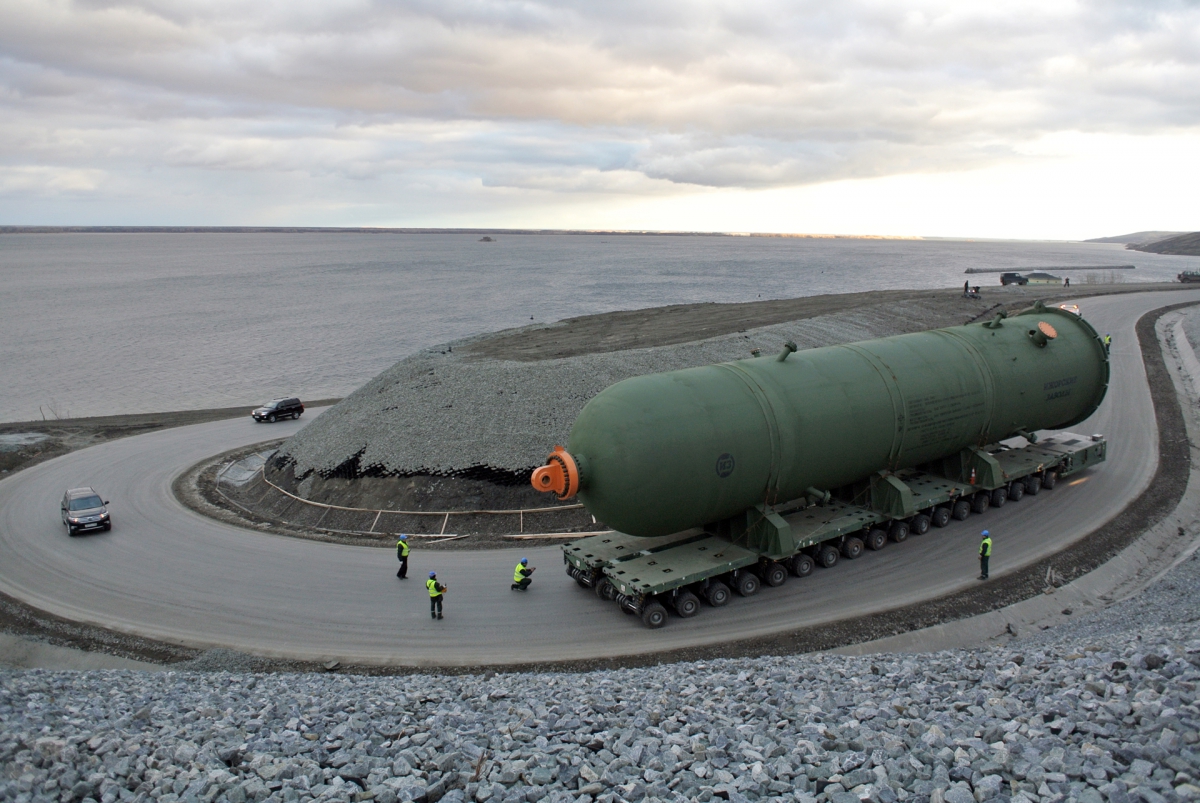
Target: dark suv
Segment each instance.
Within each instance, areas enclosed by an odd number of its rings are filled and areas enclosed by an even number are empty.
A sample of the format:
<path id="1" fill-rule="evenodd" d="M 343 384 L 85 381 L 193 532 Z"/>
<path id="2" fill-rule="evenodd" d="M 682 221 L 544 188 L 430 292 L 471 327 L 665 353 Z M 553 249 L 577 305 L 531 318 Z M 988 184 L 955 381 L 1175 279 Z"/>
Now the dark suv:
<path id="1" fill-rule="evenodd" d="M 69 535 L 73 536 L 82 531 L 102 529 L 106 531 L 111 530 L 111 520 L 107 507 L 108 502 L 104 500 L 90 487 L 66 490 L 61 502 L 61 514 L 63 523 L 67 528 Z"/>
<path id="2" fill-rule="evenodd" d="M 304 411 L 304 406 L 298 398 L 275 399 L 252 411 L 252 415 L 256 422 L 268 421 L 272 423 L 281 418 L 290 418 L 295 419 L 300 417 Z"/>
<path id="3" fill-rule="evenodd" d="M 1016 284 L 1022 286 L 1028 284 L 1028 278 L 1016 272 L 1006 272 L 1001 274 L 1000 280 L 1002 285 Z"/>

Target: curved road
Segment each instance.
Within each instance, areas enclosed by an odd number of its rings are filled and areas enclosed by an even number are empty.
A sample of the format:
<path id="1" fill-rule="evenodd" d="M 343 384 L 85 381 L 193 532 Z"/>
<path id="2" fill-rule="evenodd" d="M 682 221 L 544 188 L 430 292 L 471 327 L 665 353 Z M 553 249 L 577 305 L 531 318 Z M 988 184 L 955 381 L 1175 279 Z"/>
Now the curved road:
<path id="1" fill-rule="evenodd" d="M 0 591 L 58 616 L 194 648 L 222 646 L 269 657 L 415 666 L 503 664 L 595 658 L 717 643 L 870 613 L 949 593 L 976 583 L 978 530 L 990 528 L 996 543 L 992 571 L 997 575 L 1059 549 L 1107 521 L 1147 486 L 1157 464 L 1157 430 L 1133 324 L 1151 308 L 1200 299 L 1200 290 L 1108 296 L 1079 302 L 1089 322 L 1114 336 L 1112 382 L 1104 405 L 1076 432 L 1104 432 L 1111 439 L 1108 463 L 1054 490 L 888 548 L 747 599 L 735 597 L 729 605 L 652 631 L 580 588 L 564 574 L 558 547 L 475 552 L 413 552 L 408 581 L 396 580 L 394 550 L 341 546 L 244 530 L 202 517 L 179 504 L 169 490 L 175 476 L 209 455 L 293 432 L 306 422 L 280 422 L 268 430 L 247 418 L 171 429 L 102 444 L 37 465 L 0 482 Z M 57 506 L 64 488 L 91 484 L 113 502 L 113 532 L 71 539 L 59 521 Z M 449 586 L 444 621 L 430 620 L 423 578 L 432 567 Z M 512 566 L 523 553 L 540 569 L 529 593 L 510 592 Z"/>

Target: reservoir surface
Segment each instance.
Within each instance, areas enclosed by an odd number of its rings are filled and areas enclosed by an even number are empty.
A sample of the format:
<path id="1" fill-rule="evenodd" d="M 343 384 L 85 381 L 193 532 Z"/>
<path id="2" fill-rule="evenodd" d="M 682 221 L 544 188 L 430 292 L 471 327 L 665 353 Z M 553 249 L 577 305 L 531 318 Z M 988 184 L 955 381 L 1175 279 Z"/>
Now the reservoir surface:
<path id="1" fill-rule="evenodd" d="M 1173 280 L 1181 270 L 1200 270 L 1200 258 L 1139 253 L 1113 244 L 953 240 L 902 240 L 610 235 L 491 235 L 496 242 L 480 242 L 477 234 L 183 233 L 148 234 L 72 233 L 0 235 L 0 422 L 247 405 L 284 395 L 313 399 L 342 396 L 412 352 L 472 334 L 608 311 L 679 303 L 744 301 L 883 289 L 960 287 L 966 279 L 1002 300 L 998 273 L 963 275 L 966 268 L 1026 270 L 1059 266 L 1136 265 L 1136 270 L 1066 272 L 1083 296 L 1090 281 L 1151 282 Z"/>

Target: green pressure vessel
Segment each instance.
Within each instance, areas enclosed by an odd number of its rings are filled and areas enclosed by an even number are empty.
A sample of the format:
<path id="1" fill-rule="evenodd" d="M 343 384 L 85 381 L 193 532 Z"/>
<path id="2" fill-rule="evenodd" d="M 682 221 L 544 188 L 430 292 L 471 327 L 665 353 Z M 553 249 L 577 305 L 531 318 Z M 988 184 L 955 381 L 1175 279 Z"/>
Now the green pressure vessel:
<path id="1" fill-rule="evenodd" d="M 809 489 L 832 489 L 866 478 L 874 472 L 912 467 L 1023 433 L 1067 427 L 1087 419 L 1105 397 L 1109 367 L 1105 348 L 1095 329 L 1077 314 L 1039 304 L 1012 317 L 849 344 L 798 351 L 791 343 L 781 354 L 627 379 L 604 389 L 583 408 L 572 429 L 566 451 L 559 447 L 533 476 L 533 487 L 567 498 L 577 493 L 588 511 L 612 528 L 636 536 L 659 536 L 731 517 L 758 503 L 778 503 L 798 498 Z"/>

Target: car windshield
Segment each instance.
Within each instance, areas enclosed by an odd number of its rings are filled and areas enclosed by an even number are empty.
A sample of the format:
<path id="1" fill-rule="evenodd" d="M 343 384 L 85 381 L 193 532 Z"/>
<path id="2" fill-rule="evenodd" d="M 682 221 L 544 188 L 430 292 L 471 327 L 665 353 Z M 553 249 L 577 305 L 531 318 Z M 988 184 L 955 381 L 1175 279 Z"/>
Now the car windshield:
<path id="1" fill-rule="evenodd" d="M 103 502 L 99 496 L 93 495 L 94 496 L 80 497 L 69 501 L 69 510 L 74 511 L 85 510 L 99 508 L 103 506 Z"/>
<path id="2" fill-rule="evenodd" d="M 263 409 L 274 409 L 281 403 L 278 401 L 272 401 L 263 405 Z"/>

